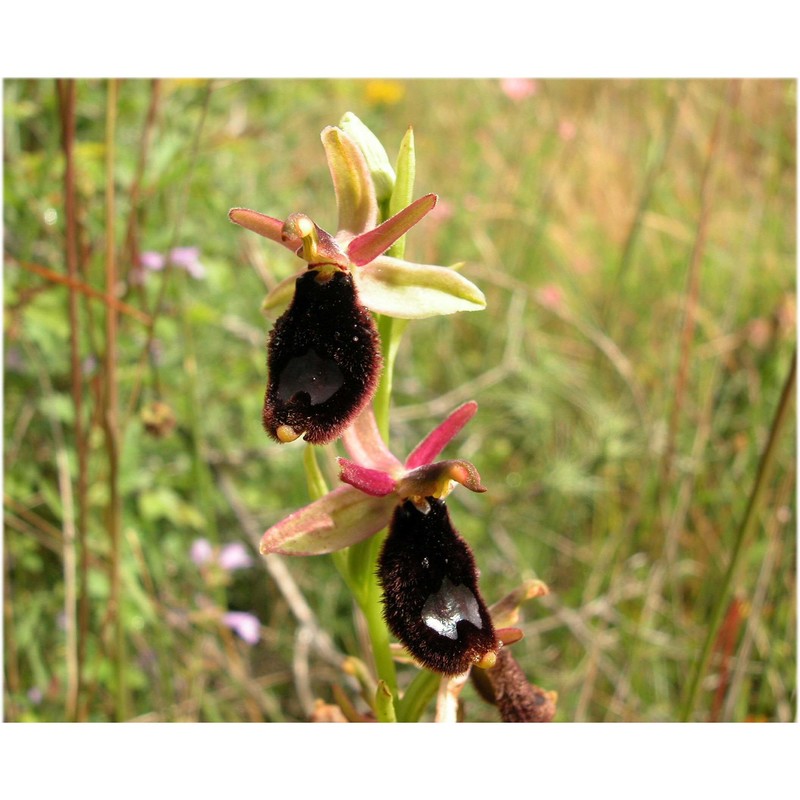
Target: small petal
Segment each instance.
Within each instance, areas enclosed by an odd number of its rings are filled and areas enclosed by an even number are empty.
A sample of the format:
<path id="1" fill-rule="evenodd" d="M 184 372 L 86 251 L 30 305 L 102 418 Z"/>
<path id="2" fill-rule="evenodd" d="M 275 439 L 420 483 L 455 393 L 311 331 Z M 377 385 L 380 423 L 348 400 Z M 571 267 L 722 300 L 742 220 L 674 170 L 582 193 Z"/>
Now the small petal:
<path id="1" fill-rule="evenodd" d="M 354 238 L 349 244 L 347 250 L 351 262 L 357 266 L 363 266 L 381 255 L 396 241 L 433 209 L 437 201 L 437 195 L 429 194 L 418 199 L 377 227 Z"/>
<path id="2" fill-rule="evenodd" d="M 232 611 L 226 613 L 223 617 L 223 621 L 225 625 L 233 630 L 245 641 L 250 645 L 254 645 L 259 641 L 261 625 L 257 617 L 247 612 Z"/>
<path id="3" fill-rule="evenodd" d="M 373 497 L 350 486 L 342 486 L 290 515 L 266 531 L 261 541 L 260 550 L 261 554 L 278 553 L 288 555 L 315 555 L 333 552 L 355 544 L 375 534 L 388 524 L 397 501 L 395 496 Z"/>
<path id="4" fill-rule="evenodd" d="M 549 589 L 545 583 L 536 579 L 530 579 L 497 602 L 490 606 L 490 611 L 493 620 L 498 627 L 515 626 L 519 619 L 519 610 L 522 603 L 531 599 L 549 594 Z"/>
<path id="5" fill-rule="evenodd" d="M 469 401 L 456 409 L 419 444 L 411 453 L 405 463 L 406 469 L 414 469 L 419 466 L 433 462 L 445 447 L 461 430 L 477 411 L 479 405 L 474 401 Z"/>
<path id="6" fill-rule="evenodd" d="M 192 264 L 196 264 L 199 260 L 199 248 L 195 247 L 176 247 L 169 251 L 170 261 L 175 265 L 183 267 L 188 269 Z"/>
<path id="7" fill-rule="evenodd" d="M 154 271 L 159 271 L 163 269 L 166 263 L 166 259 L 164 255 L 160 253 L 152 251 L 145 251 L 140 254 L 139 259 L 140 265 L 145 268 Z"/>
<path id="8" fill-rule="evenodd" d="M 362 303 L 375 312 L 398 318 L 415 319 L 466 311 L 482 310 L 486 305 L 486 300 L 479 288 L 454 270 L 438 266 L 416 264 L 382 255 L 355 273 Z"/>
<path id="9" fill-rule="evenodd" d="M 253 210 L 242 208 L 234 208 L 229 211 L 229 219 L 235 223 L 284 246 L 295 254 L 302 244 L 301 239 L 284 239 L 282 235 L 284 222 Z"/>
<path id="10" fill-rule="evenodd" d="M 384 471 L 367 468 L 343 458 L 337 458 L 340 468 L 340 480 L 370 495 L 380 497 L 392 494 L 396 487 L 396 481 Z"/>
<path id="11" fill-rule="evenodd" d="M 457 460 L 449 460 L 423 465 L 404 474 L 402 478 L 397 482 L 396 492 L 403 499 L 410 498 L 421 501 L 430 496 L 441 499 L 448 495 L 457 482 L 474 492 L 481 493 L 487 491 L 481 484 L 480 476 L 476 468 L 470 462 Z M 419 505 L 424 509 L 425 503 L 420 502 Z"/>
<path id="12" fill-rule="evenodd" d="M 524 638 L 524 634 L 521 629 L 514 627 L 510 627 L 498 628 L 496 621 L 493 616 L 493 621 L 496 627 L 496 632 L 498 640 L 505 646 L 509 646 L 518 642 Z"/>
<path id="13" fill-rule="evenodd" d="M 220 551 L 218 559 L 219 566 L 228 571 L 234 571 L 238 569 L 244 569 L 252 566 L 253 560 L 247 548 L 241 542 L 233 542 L 223 546 Z"/>
<path id="14" fill-rule="evenodd" d="M 196 565 L 201 566 L 209 562 L 213 555 L 213 549 L 211 544 L 206 538 L 202 538 L 193 540 L 190 551 L 190 558 Z"/>
<path id="15" fill-rule="evenodd" d="M 388 449 L 378 429 L 372 406 L 368 404 L 350 426 L 342 433 L 342 444 L 352 460 L 363 466 L 383 471 L 392 475 L 397 475 L 403 472 L 402 464 Z"/>
<path id="16" fill-rule="evenodd" d="M 365 158 L 357 144 L 341 129 L 327 126 L 322 132 L 321 136 L 326 152 L 329 167 L 334 186 L 339 214 L 338 231 L 347 231 L 354 236 L 374 228 L 377 220 L 378 210 L 372 178 Z"/>

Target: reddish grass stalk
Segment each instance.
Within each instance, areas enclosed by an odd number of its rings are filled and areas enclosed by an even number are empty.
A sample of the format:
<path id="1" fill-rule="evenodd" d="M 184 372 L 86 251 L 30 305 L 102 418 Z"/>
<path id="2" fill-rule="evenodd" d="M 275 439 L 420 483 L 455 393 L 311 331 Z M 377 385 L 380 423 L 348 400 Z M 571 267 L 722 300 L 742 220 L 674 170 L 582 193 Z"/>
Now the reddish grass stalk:
<path id="1" fill-rule="evenodd" d="M 74 426 L 78 473 L 76 490 L 77 510 L 76 536 L 81 554 L 79 597 L 79 609 L 75 601 L 75 579 L 73 558 L 66 558 L 64 564 L 65 586 L 66 654 L 67 669 L 66 718 L 72 720 L 80 719 L 79 701 L 83 687 L 83 673 L 88 627 L 88 554 L 86 535 L 87 528 L 88 450 L 83 428 L 83 391 L 80 358 L 79 329 L 78 257 L 77 220 L 74 155 L 76 87 L 73 80 L 58 80 L 56 84 L 61 121 L 62 145 L 65 160 L 64 193 L 66 228 L 65 240 L 66 260 L 69 279 L 68 311 L 70 326 L 70 347 L 71 391 L 75 414 Z M 74 547 L 74 542 L 65 542 L 65 548 Z"/>
<path id="2" fill-rule="evenodd" d="M 118 319 L 116 310 L 111 304 L 106 307 L 106 331 L 104 412 L 103 416 L 109 472 L 108 477 L 109 499 L 107 518 L 111 542 L 111 587 L 108 619 L 114 628 L 114 658 L 116 709 L 117 720 L 121 721 L 127 718 L 127 701 L 125 659 L 125 633 L 121 608 L 121 567 L 122 563 L 121 532 L 121 500 L 119 488 L 120 438 L 118 422 L 118 389 L 116 372 Z M 105 287 L 107 296 L 114 296 L 117 280 L 116 250 L 115 243 L 115 199 L 114 178 L 115 136 L 117 107 L 117 80 L 110 80 L 108 84 L 106 123 L 106 187 L 105 192 L 106 212 Z"/>
<path id="3" fill-rule="evenodd" d="M 719 720 L 721 709 L 730 684 L 730 664 L 744 617 L 745 602 L 735 597 L 730 602 L 723 622 L 718 634 L 714 649 L 720 656 L 720 679 L 715 692 L 708 721 L 715 722 Z"/>
<path id="4" fill-rule="evenodd" d="M 19 266 L 44 278 L 49 282 L 63 285 L 85 296 L 102 301 L 106 306 L 135 319 L 145 325 L 149 325 L 151 318 L 144 312 L 135 307 L 121 301 L 113 296 L 109 296 L 80 280 L 56 272 L 36 263 L 25 261 L 18 261 Z"/>

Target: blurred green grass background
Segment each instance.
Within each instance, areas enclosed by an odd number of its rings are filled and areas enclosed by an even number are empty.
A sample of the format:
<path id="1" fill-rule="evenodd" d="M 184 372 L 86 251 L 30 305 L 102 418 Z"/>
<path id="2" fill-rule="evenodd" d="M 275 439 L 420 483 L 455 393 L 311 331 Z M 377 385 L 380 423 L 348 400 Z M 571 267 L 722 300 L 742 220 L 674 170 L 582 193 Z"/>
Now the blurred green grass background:
<path id="1" fill-rule="evenodd" d="M 280 560 L 270 573 L 255 551 L 262 530 L 308 500 L 300 447 L 273 445 L 260 428 L 268 321 L 259 310 L 265 291 L 297 268 L 289 253 L 227 222 L 228 208 L 243 205 L 280 218 L 299 210 L 334 231 L 336 207 L 318 132 L 352 110 L 381 138 L 392 160 L 406 127 L 413 124 L 417 150 L 417 195 L 436 191 L 440 206 L 408 236 L 407 258 L 424 263 L 455 264 L 486 292 L 487 311 L 411 323 L 402 344 L 395 379 L 391 448 L 402 455 L 461 401 L 477 399 L 480 412 L 451 448 L 478 466 L 487 494 L 453 493 L 453 521 L 475 550 L 485 599 L 492 603 L 530 577 L 544 580 L 552 594 L 525 605 L 514 653 L 532 682 L 557 692 L 560 721 L 791 720 L 796 706 L 795 422 L 793 409 L 774 450 L 753 529 L 736 545 L 789 370 L 796 341 L 796 85 L 794 81 L 541 80 L 512 85 L 486 80 L 283 80 L 43 81 L 7 80 L 4 85 L 4 699 L 6 720 L 300 720 L 337 685 L 354 694 L 337 665 L 338 653 L 357 652 L 361 630 L 329 558 Z M 116 260 L 115 295 L 127 305 L 110 330 L 103 301 L 64 286 L 71 243 L 78 280 L 104 294 L 109 248 Z M 193 541 L 203 538 L 216 548 L 242 541 L 250 548 L 253 566 L 233 571 L 191 559 Z M 204 273 L 140 270 L 140 253 L 196 246 Z M 262 624 L 258 644 L 248 644 L 223 621 L 229 609 L 253 613 Z M 695 698 L 689 686 L 718 608 L 724 612 Z M 155 436 L 143 423 L 154 403 L 165 403 L 177 424 Z M 496 714 L 468 687 L 463 695 L 467 719 L 494 720 Z M 61 126 L 74 120 L 71 179 Z M 65 185 L 75 192 L 75 217 L 70 223 Z M 734 555 L 736 566 L 729 592 L 723 579 Z"/>

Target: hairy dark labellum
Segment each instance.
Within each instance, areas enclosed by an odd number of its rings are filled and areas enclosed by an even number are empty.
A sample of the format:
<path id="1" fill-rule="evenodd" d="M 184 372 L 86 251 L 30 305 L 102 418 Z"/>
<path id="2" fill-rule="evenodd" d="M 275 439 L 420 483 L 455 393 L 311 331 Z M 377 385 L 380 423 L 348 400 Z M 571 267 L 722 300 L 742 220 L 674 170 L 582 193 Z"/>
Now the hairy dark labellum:
<path id="1" fill-rule="evenodd" d="M 304 439 L 313 444 L 324 444 L 337 438 L 371 399 L 376 388 L 381 366 L 381 358 L 378 333 L 370 312 L 360 304 L 351 274 L 338 269 L 310 269 L 297 279 L 293 301 L 274 326 L 268 341 L 268 378 L 262 419 L 265 431 L 277 441 L 286 442 L 305 434 Z"/>
<path id="2" fill-rule="evenodd" d="M 378 575 L 383 591 L 384 616 L 391 631 L 418 661 L 431 670 L 448 675 L 461 674 L 488 653 L 497 651 L 499 647 L 490 616 L 478 589 L 478 576 L 472 552 L 453 527 L 444 501 L 428 497 L 430 510 L 424 514 L 409 500 L 396 508 L 378 563 Z"/>

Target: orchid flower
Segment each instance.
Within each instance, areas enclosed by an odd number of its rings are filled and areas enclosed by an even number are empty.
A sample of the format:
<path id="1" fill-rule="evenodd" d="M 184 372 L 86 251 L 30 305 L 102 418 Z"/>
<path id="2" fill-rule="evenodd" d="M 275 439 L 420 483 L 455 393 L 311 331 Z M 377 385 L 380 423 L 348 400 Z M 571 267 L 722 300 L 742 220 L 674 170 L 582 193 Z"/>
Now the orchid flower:
<path id="1" fill-rule="evenodd" d="M 343 435 L 343 444 L 353 460 L 339 458 L 341 480 L 346 483 L 270 528 L 261 540 L 261 552 L 303 555 L 331 552 L 367 539 L 388 525 L 389 531 L 377 562 L 377 575 L 383 591 L 384 618 L 389 628 L 417 660 L 434 671 L 450 675 L 463 674 L 473 663 L 493 664 L 500 645 L 490 615 L 478 589 L 478 576 L 472 551 L 452 526 L 444 499 L 458 483 L 477 493 L 485 491 L 475 466 L 462 460 L 433 461 L 478 409 L 476 402 L 468 402 L 454 411 L 401 462 L 388 449 L 379 434 L 371 408 L 363 412 Z"/>
<path id="2" fill-rule="evenodd" d="M 426 497 L 443 499 L 457 482 L 476 492 L 485 491 L 476 468 L 467 461 L 433 461 L 474 415 L 478 405 L 472 400 L 456 409 L 417 446 L 403 463 L 390 452 L 380 435 L 371 407 L 364 410 L 342 437 L 342 442 L 351 460 L 339 458 L 340 478 L 346 485 L 339 487 L 288 516 L 268 529 L 260 542 L 260 552 L 305 556 L 329 553 L 353 545 L 370 537 L 388 525 L 397 506 L 409 499 L 422 510 L 428 503 Z"/>
<path id="3" fill-rule="evenodd" d="M 355 116 L 346 114 L 343 123 L 359 141 L 340 128 L 328 127 L 321 133 L 337 200 L 339 231 L 333 236 L 319 227 L 306 214 L 294 213 L 283 221 L 241 207 L 230 210 L 230 220 L 287 247 L 308 263 L 306 269 L 279 284 L 265 301 L 265 309 L 290 305 L 275 324 L 268 344 L 268 379 L 262 418 L 265 431 L 279 443 L 292 441 L 302 436 L 312 444 L 326 444 L 339 436 L 375 394 L 382 365 L 380 338 L 368 309 L 380 314 L 409 319 L 483 308 L 486 301 L 478 288 L 450 268 L 415 264 L 383 254 L 434 207 L 438 198 L 432 194 L 423 196 L 378 225 L 379 199 L 390 208 L 396 179 L 381 144 Z"/>
<path id="4" fill-rule="evenodd" d="M 330 126 L 323 130 L 321 136 L 334 186 L 338 212 L 338 232 L 332 236 L 302 214 L 292 214 L 284 221 L 244 208 L 234 208 L 228 213 L 231 221 L 286 247 L 313 267 L 322 264 L 351 273 L 361 303 L 373 312 L 399 318 L 410 319 L 483 309 L 486 304 L 483 292 L 452 268 L 413 263 L 384 254 L 396 241 L 433 209 L 437 201 L 436 194 L 426 194 L 378 226 L 379 209 L 375 185 L 386 170 L 372 170 L 359 143 L 341 128 Z M 264 304 L 264 310 L 281 309 L 289 303 L 294 293 L 296 280 L 303 274 L 302 270 L 277 285 L 268 295 Z"/>

